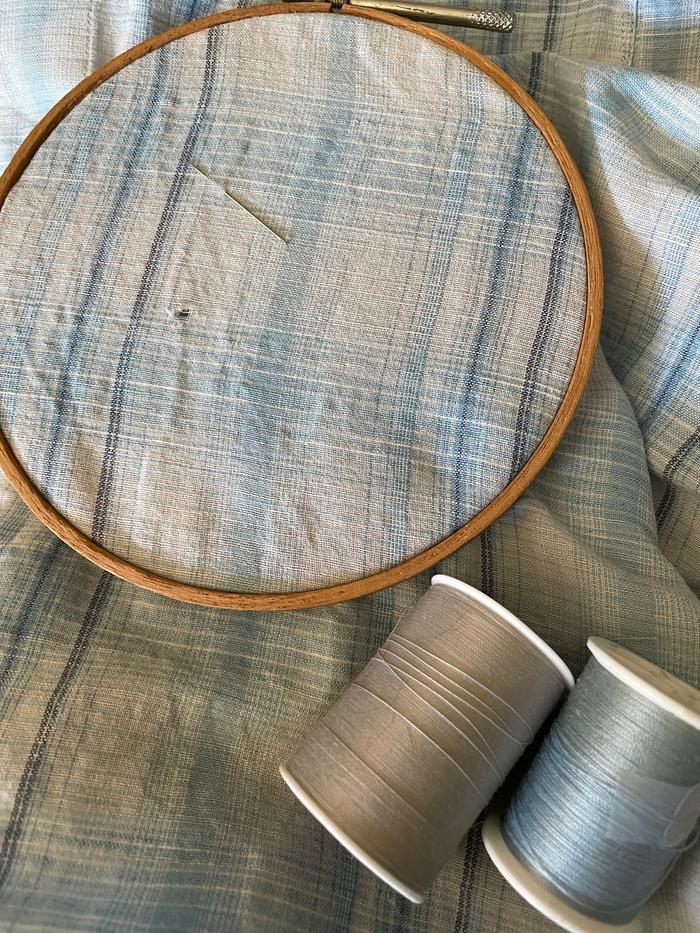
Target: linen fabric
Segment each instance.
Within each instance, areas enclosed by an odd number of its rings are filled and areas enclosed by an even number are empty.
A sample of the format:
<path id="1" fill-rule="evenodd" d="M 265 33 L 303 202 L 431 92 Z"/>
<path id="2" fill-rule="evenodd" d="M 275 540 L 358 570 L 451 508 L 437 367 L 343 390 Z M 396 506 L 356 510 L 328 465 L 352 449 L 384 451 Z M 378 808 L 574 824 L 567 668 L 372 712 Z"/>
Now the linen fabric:
<path id="1" fill-rule="evenodd" d="M 429 574 L 356 602 L 292 613 L 230 613 L 170 602 L 107 576 L 57 541 L 8 489 L 4 496 L 0 528 L 3 610 L 0 632 L 0 927 L 9 930 L 182 930 L 538 933 L 555 928 L 516 894 L 492 866 L 475 828 L 442 873 L 423 906 L 412 906 L 358 864 L 295 801 L 276 771 L 428 585 Z M 532 92 L 556 124 L 585 175 L 601 230 L 606 269 L 606 302 L 602 346 L 581 406 L 556 453 L 525 495 L 488 531 L 439 567 L 487 591 L 541 634 L 578 674 L 586 660 L 589 634 L 608 636 L 697 685 L 700 572 L 700 419 L 698 281 L 700 16 L 692 3 L 509 2 L 518 24 L 510 37 L 469 32 L 467 40 L 492 56 Z M 213 3 L 25 2 L 0 6 L 0 137 L 7 158 L 46 108 L 95 66 L 133 43 L 174 23 L 224 7 Z M 688 933 L 699 929 L 698 851 L 686 853 L 642 914 L 645 933 Z"/>
<path id="2" fill-rule="evenodd" d="M 395 26 L 320 14 L 267 16 L 226 24 L 173 42 L 122 70 L 82 101 L 43 144 L 11 192 L 0 214 L 0 300 L 7 312 L 7 351 L 0 373 L 0 426 L 32 479 L 64 516 L 107 549 L 147 569 L 191 584 L 254 592 L 299 590 L 346 582 L 394 566 L 442 539 L 480 512 L 522 468 L 547 430 L 567 389 L 579 349 L 586 302 L 586 269 L 580 225 L 567 182 L 537 126 L 497 83 L 456 53 Z"/>

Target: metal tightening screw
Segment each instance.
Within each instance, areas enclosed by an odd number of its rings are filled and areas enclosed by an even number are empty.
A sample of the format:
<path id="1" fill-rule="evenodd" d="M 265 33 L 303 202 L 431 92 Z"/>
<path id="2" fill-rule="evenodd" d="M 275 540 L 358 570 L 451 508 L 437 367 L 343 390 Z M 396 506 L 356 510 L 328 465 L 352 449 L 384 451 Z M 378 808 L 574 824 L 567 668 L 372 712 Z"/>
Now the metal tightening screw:
<path id="1" fill-rule="evenodd" d="M 367 8 L 403 16 L 415 20 L 460 26 L 504 33 L 512 32 L 513 27 L 513 16 L 509 13 L 491 10 L 472 10 L 433 3 L 415 3 L 410 0 L 347 0 L 350 6 Z"/>

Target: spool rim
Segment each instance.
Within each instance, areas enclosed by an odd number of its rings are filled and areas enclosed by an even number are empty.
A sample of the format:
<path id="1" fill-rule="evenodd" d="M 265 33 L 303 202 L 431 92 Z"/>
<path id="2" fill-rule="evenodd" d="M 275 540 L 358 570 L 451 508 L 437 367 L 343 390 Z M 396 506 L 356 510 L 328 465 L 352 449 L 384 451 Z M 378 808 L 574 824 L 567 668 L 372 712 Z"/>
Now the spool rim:
<path id="1" fill-rule="evenodd" d="M 553 665 L 564 681 L 565 687 L 570 690 L 574 687 L 574 678 L 572 673 L 560 656 L 539 636 L 520 619 L 494 599 L 471 585 L 445 574 L 435 574 L 431 580 L 431 585 L 444 585 L 455 590 L 490 609 L 501 619 L 519 632 Z"/>
<path id="2" fill-rule="evenodd" d="M 700 731 L 700 691 L 632 651 L 607 639 L 592 635 L 587 641 L 587 646 L 596 661 L 610 673 L 633 690 L 682 721 Z"/>
<path id="3" fill-rule="evenodd" d="M 623 925 L 608 923 L 586 916 L 562 900 L 531 871 L 522 864 L 511 850 L 502 834 L 500 814 L 492 813 L 487 818 L 482 827 L 482 841 L 493 863 L 504 878 L 524 899 L 541 913 L 570 933 L 641 933 L 642 928 L 638 917 Z"/>
<path id="4" fill-rule="evenodd" d="M 414 903 L 419 904 L 423 903 L 425 895 L 411 888 L 401 881 L 371 856 L 349 836 L 305 790 L 290 773 L 284 765 L 280 765 L 279 771 L 284 781 L 292 792 L 302 804 L 329 833 L 369 870 L 399 893 Z"/>

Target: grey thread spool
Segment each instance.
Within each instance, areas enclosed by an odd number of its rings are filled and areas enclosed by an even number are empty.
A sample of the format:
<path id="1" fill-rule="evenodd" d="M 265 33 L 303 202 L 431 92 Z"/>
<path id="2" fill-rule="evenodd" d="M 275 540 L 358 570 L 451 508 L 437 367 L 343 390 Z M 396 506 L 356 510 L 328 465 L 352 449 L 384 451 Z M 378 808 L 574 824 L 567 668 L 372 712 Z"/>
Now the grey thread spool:
<path id="1" fill-rule="evenodd" d="M 290 788 L 317 819 L 367 867 L 411 901 L 421 902 L 428 887 L 506 776 L 573 678 L 561 659 L 517 618 L 477 589 L 439 574 L 428 592 L 398 624 L 377 653 L 280 771 Z"/>
<path id="2" fill-rule="evenodd" d="M 483 828 L 483 839 L 495 864 L 516 889 L 545 915 L 573 933 L 640 930 L 637 912 L 664 880 L 679 855 L 695 841 L 700 810 L 700 692 L 624 648 L 598 637 L 587 641 L 593 655 L 507 807 L 502 822 L 496 814 L 489 817 Z"/>

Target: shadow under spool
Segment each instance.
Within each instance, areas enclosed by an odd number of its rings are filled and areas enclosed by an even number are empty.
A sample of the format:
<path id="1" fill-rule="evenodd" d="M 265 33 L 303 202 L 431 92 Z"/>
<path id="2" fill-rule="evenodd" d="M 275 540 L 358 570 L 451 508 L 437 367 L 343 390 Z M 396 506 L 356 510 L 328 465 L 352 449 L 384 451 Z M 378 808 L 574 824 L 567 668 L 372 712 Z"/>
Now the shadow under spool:
<path id="1" fill-rule="evenodd" d="M 488 853 L 503 875 L 526 900 L 569 933 L 637 933 L 642 927 L 636 914 L 665 879 L 680 854 L 695 842 L 700 811 L 700 692 L 630 651 L 602 638 L 589 638 L 588 645 L 593 655 L 501 817 L 493 813 L 481 830 Z"/>
<path id="2" fill-rule="evenodd" d="M 292 791 L 319 821 L 367 867 L 411 901 L 422 902 L 425 891 L 535 735 L 565 689 L 573 685 L 573 677 L 559 657 L 518 619 L 477 589 L 440 574 L 426 594 L 398 624 L 377 653 L 280 771 Z"/>

